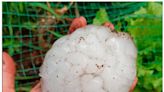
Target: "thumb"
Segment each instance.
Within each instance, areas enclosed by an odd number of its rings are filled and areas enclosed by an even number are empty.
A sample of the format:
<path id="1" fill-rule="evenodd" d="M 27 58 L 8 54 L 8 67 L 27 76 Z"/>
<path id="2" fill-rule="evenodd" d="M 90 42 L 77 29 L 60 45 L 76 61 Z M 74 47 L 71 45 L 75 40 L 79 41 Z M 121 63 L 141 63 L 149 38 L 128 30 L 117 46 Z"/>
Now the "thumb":
<path id="1" fill-rule="evenodd" d="M 134 89 L 138 81 L 138 78 L 136 77 L 129 91 L 129 92 L 133 92 Z"/>
<path id="2" fill-rule="evenodd" d="M 14 86 L 15 78 L 16 69 L 14 61 L 11 56 L 7 55 L 9 54 L 5 52 L 3 52 L 3 61 L 2 59 L 3 65 L 3 83 L 2 81 L 3 85 L 3 92 L 15 92 Z"/>
<path id="3" fill-rule="evenodd" d="M 33 88 L 32 89 L 30 92 L 41 92 L 41 82 L 40 82 Z"/>

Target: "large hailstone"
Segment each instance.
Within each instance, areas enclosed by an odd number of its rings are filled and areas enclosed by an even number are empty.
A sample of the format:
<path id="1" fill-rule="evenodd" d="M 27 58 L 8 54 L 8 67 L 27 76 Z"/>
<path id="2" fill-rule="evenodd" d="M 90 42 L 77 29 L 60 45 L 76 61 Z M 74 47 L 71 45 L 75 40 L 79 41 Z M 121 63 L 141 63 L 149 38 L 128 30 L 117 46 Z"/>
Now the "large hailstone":
<path id="1" fill-rule="evenodd" d="M 137 51 L 135 46 L 131 38 L 127 33 L 121 32 L 112 32 L 108 27 L 92 25 L 89 25 L 82 28 L 77 29 L 76 31 L 69 35 L 63 37 L 56 41 L 46 55 L 44 62 L 40 70 L 42 92 L 128 92 L 135 78 L 136 74 L 136 63 Z"/>

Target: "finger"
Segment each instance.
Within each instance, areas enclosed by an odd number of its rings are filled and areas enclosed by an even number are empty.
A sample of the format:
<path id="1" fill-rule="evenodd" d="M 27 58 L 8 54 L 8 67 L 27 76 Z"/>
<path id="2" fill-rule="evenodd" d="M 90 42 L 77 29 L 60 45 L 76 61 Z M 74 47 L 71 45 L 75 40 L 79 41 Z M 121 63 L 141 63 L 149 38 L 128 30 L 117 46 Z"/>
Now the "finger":
<path id="1" fill-rule="evenodd" d="M 136 77 L 129 91 L 129 92 L 133 92 L 134 89 L 138 81 L 138 78 Z"/>
<path id="2" fill-rule="evenodd" d="M 41 92 L 41 82 L 40 82 L 33 88 L 32 88 L 31 92 Z"/>
<path id="3" fill-rule="evenodd" d="M 78 18 L 75 18 L 72 22 L 70 27 L 69 30 L 68 34 L 70 34 L 76 30 L 77 29 L 81 27 L 83 27 L 87 25 L 86 19 L 82 16 Z"/>
<path id="4" fill-rule="evenodd" d="M 11 58 L 13 57 L 11 57 L 5 52 L 3 52 L 3 58 L 2 56 L 3 60 L 3 83 L 2 81 L 3 87 L 3 92 L 15 92 L 15 86 L 14 88 L 15 82 L 15 74 L 16 70 L 14 60 Z"/>
<path id="5" fill-rule="evenodd" d="M 114 30 L 115 29 L 113 24 L 109 22 L 106 22 L 102 25 L 105 26 L 111 29 L 112 30 Z"/>
<path id="6" fill-rule="evenodd" d="M 5 71 L 13 75 L 15 75 L 16 69 L 14 61 L 11 56 L 7 55 L 9 54 L 5 52 L 3 52 L 3 71 Z"/>

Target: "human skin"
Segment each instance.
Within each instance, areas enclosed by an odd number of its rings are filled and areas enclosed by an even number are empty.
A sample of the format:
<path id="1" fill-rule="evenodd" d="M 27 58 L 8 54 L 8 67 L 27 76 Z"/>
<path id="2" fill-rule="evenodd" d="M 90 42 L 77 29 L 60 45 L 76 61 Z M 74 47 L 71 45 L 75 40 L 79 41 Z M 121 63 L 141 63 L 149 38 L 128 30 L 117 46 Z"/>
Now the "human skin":
<path id="1" fill-rule="evenodd" d="M 74 32 L 75 30 L 81 27 L 83 27 L 87 25 L 86 20 L 84 17 L 78 17 L 80 18 L 75 18 L 72 23 L 69 29 L 68 35 L 69 34 L 70 34 Z M 114 25 L 113 24 L 109 22 L 106 22 L 102 25 L 108 27 L 109 28 L 114 31 L 115 31 Z M 138 80 L 137 77 L 136 77 L 130 89 L 129 88 L 129 92 L 133 92 L 134 89 L 136 85 Z M 40 88 L 37 84 L 38 88 L 34 87 L 36 88 L 34 89 L 30 92 L 38 92 L 40 91 L 35 91 L 35 89 L 37 90 L 41 90 L 41 85 Z"/>
<path id="2" fill-rule="evenodd" d="M 3 52 L 3 61 L 2 59 L 3 65 L 3 75 L 2 73 L 3 77 L 2 79 L 3 79 L 2 85 L 3 83 L 3 92 L 15 92 L 14 86 L 15 84 L 15 77 L 16 69 L 14 61 L 12 58 L 13 57 L 11 57 L 7 54 L 9 53 Z"/>
<path id="3" fill-rule="evenodd" d="M 16 70 L 15 66 L 14 61 L 6 52 L 3 52 L 3 92 L 15 92 L 14 86 L 15 82 L 15 76 Z M 83 27 L 87 25 L 86 20 L 84 17 L 78 17 L 80 18 L 75 18 L 72 23 L 69 29 L 68 35 L 69 34 L 70 34 L 76 30 L 77 29 L 81 27 Z M 32 88 L 31 92 L 41 92 L 41 84 L 40 82 L 33 88 Z M 136 77 L 129 91 L 129 92 L 133 92 L 134 89 L 136 85 L 138 80 L 137 77 Z M 103 26 L 106 26 L 110 28 L 112 29 L 110 30 L 114 30 L 114 25 L 112 23 L 108 22 L 107 22 L 103 24 L 105 25 Z"/>

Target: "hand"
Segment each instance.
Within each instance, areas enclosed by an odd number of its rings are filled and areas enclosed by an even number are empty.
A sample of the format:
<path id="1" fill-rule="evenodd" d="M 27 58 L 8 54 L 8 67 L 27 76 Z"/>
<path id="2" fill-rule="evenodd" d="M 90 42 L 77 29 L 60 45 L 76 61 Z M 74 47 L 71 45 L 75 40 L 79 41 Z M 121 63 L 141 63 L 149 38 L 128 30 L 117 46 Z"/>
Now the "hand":
<path id="1" fill-rule="evenodd" d="M 81 16 L 82 17 L 76 18 L 72 21 L 70 28 L 69 29 L 68 35 L 69 34 L 70 34 L 76 30 L 77 29 L 81 27 L 83 27 L 87 25 L 86 19 L 85 18 Z M 41 92 L 41 83 L 40 82 L 30 91 L 33 92 Z M 109 22 L 106 22 L 102 25 L 108 27 L 112 30 L 116 30 L 115 29 L 113 24 Z M 136 85 L 138 80 L 137 77 L 136 77 L 129 91 L 129 92 L 133 92 L 134 89 Z"/>
<path id="2" fill-rule="evenodd" d="M 3 52 L 3 92 L 15 92 L 14 86 L 15 82 L 15 76 L 16 70 L 14 60 L 5 52 Z M 78 28 L 82 27 L 86 25 L 86 19 L 83 17 L 79 17 L 81 18 L 76 18 L 72 23 L 70 27 L 69 33 L 71 33 L 77 29 Z M 41 84 L 40 82 L 33 88 L 32 88 L 31 92 L 41 92 Z M 133 92 L 134 89 L 136 85 L 138 80 L 137 77 L 136 77 L 129 91 L 129 92 Z M 104 26 L 106 26 L 110 28 L 111 26 L 111 29 L 114 29 L 114 27 L 110 22 L 110 26 L 108 23 L 105 23 Z M 79 23 L 78 21 L 79 21 L 79 19 L 81 24 L 77 26 L 79 27 L 74 27 L 78 24 L 75 23 Z"/>
<path id="3" fill-rule="evenodd" d="M 129 92 L 133 92 L 134 89 L 137 84 L 138 80 L 138 78 L 136 77 L 129 91 Z"/>
<path id="4" fill-rule="evenodd" d="M 3 52 L 3 56 L 2 59 L 3 57 L 2 63 L 3 61 L 3 67 L 2 65 L 3 69 L 3 75 L 2 73 L 3 77 L 3 81 L 2 84 L 3 82 L 2 86 L 3 85 L 2 89 L 3 87 L 3 92 L 15 92 L 15 86 L 14 88 L 15 82 L 15 77 L 16 69 L 14 61 L 6 52 Z"/>
<path id="5" fill-rule="evenodd" d="M 32 89 L 30 92 L 41 92 L 41 82 L 40 82 L 33 88 Z"/>

